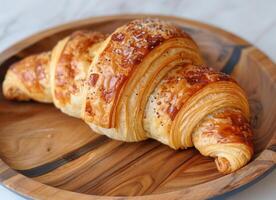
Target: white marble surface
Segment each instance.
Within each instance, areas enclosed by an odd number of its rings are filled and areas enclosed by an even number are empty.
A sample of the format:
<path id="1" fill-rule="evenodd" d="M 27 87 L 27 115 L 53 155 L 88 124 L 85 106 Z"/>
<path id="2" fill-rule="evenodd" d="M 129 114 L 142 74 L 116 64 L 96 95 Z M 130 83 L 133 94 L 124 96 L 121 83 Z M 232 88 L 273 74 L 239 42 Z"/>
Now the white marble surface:
<path id="1" fill-rule="evenodd" d="M 63 23 L 92 16 L 119 14 L 120 13 L 150 13 L 172 15 L 180 16 L 202 21 L 211 24 L 215 25 L 230 31 L 244 38 L 254 44 L 261 49 L 275 62 L 276 58 L 276 0 L 182 0 L 85 0 L 26 0 L 0 0 L 0 51 L 2 51 L 19 40 L 39 31 Z M 256 199 L 269 200 L 276 199 L 276 169 L 264 178 L 247 188 L 221 197 L 218 199 Z M 24 198 L 12 193 L 0 185 L 0 199 L 12 199 L 21 200 Z"/>

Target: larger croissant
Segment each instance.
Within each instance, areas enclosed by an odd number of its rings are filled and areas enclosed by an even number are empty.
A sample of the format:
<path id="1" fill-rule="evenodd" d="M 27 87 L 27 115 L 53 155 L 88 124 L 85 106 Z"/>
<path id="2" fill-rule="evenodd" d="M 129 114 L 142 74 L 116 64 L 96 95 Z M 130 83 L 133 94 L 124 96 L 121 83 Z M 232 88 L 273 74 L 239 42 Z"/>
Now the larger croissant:
<path id="1" fill-rule="evenodd" d="M 26 100 L 32 99 L 43 102 L 54 102 L 55 106 L 67 114 L 76 117 L 81 118 L 96 132 L 118 140 L 127 141 L 139 141 L 149 138 L 153 138 L 175 149 L 192 147 L 193 146 L 206 156 L 214 157 L 218 170 L 224 173 L 230 173 L 240 168 L 249 162 L 253 154 L 252 139 L 252 132 L 248 121 L 250 113 L 248 102 L 245 93 L 230 76 L 213 70 L 204 65 L 197 46 L 190 36 L 172 24 L 155 19 L 140 19 L 131 22 L 119 28 L 107 37 L 100 33 L 85 31 L 79 31 L 60 41 L 51 52 L 30 56 L 11 66 L 6 75 L 3 85 L 4 96 L 9 99 Z"/>

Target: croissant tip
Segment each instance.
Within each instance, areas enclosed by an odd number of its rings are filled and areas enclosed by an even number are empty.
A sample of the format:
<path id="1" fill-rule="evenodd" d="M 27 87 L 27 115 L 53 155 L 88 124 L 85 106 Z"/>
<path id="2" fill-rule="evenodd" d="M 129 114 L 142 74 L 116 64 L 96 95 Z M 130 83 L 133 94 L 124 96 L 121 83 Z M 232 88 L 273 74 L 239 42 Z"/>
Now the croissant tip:
<path id="1" fill-rule="evenodd" d="M 222 173 L 227 174 L 232 172 L 230 163 L 226 158 L 222 157 L 219 157 L 215 158 L 215 161 L 218 171 Z"/>

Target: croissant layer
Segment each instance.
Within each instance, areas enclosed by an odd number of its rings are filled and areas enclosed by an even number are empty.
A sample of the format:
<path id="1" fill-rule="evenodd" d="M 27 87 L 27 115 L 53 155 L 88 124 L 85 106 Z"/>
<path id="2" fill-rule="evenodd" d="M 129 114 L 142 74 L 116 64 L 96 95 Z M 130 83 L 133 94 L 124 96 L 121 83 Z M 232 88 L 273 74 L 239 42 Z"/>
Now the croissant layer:
<path id="1" fill-rule="evenodd" d="M 3 83 L 3 92 L 5 97 L 9 99 L 28 100 L 32 99 L 38 101 L 47 103 L 48 102 L 52 102 L 52 98 L 50 84 L 50 70 L 49 65 L 51 52 L 46 52 L 44 53 L 38 54 L 30 56 L 12 65 L 7 72 L 5 79 Z"/>

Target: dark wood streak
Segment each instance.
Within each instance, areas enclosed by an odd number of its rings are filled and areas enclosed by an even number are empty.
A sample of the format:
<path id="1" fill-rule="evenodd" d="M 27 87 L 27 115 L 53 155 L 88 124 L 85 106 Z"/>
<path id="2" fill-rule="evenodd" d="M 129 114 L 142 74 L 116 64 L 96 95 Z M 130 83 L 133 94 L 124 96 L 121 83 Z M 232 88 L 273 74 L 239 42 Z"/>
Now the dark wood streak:
<path id="1" fill-rule="evenodd" d="M 104 160 L 108 157 L 115 153 L 121 148 L 127 144 L 128 143 L 124 143 L 120 144 L 120 145 L 116 147 L 111 151 L 104 155 L 106 156 L 102 157 L 101 157 L 92 162 L 93 163 L 92 165 L 100 162 Z M 76 176 L 71 176 L 70 178 L 66 179 L 67 180 L 61 183 L 62 184 L 54 185 L 57 187 L 61 187 L 68 182 L 69 182 L 76 178 Z M 95 180 L 96 179 L 92 180 L 95 181 Z"/>
<path id="2" fill-rule="evenodd" d="M 26 176 L 31 177 L 35 177 L 40 176 L 44 174 L 48 173 L 78 158 L 92 150 L 97 148 L 106 143 L 110 141 L 110 139 L 104 136 L 101 136 L 93 140 L 85 145 L 75 150 L 64 155 L 60 158 L 52 161 L 43 165 L 31 169 L 21 170 L 16 170 L 20 173 Z"/>
<path id="3" fill-rule="evenodd" d="M 197 43 L 197 39 L 200 40 L 201 40 L 201 36 L 204 37 L 208 36 L 212 39 L 209 40 L 221 47 L 222 47 L 222 51 L 220 52 L 220 56 L 223 56 L 223 53 L 226 53 L 227 56 L 227 52 L 223 52 L 223 50 L 228 49 L 226 48 L 233 49 L 233 51 L 230 57 L 226 62 L 226 63 L 221 70 L 221 72 L 223 72 L 227 74 L 231 74 L 233 71 L 236 65 L 240 60 L 241 54 L 244 49 L 247 48 L 251 47 L 251 45 L 247 44 L 241 44 L 235 45 L 227 43 L 225 43 L 222 38 L 215 36 L 211 33 L 203 29 L 196 29 L 189 27 L 182 27 L 182 31 L 183 30 L 191 35 L 195 40 Z M 204 51 L 204 49 L 200 49 L 203 51 Z M 201 42 L 199 41 L 198 41 L 199 43 Z M 218 57 L 219 59 L 221 58 L 219 57 Z"/>
<path id="4" fill-rule="evenodd" d="M 105 153 L 105 157 L 101 157 L 95 160 L 92 165 L 96 163 L 98 163 L 105 159 L 112 154 L 116 152 L 126 144 L 127 143 L 123 143 L 121 144 L 115 148 L 110 152 L 106 154 Z M 61 187 L 67 183 L 75 179 L 77 177 L 75 176 L 70 176 L 70 177 L 65 180 L 67 181 L 64 181 L 59 184 L 55 185 L 55 187 Z M 68 162 L 67 164 L 69 164 Z"/>
<path id="5" fill-rule="evenodd" d="M 274 152 L 276 152 L 276 144 L 274 144 L 270 146 L 266 149 L 270 150 Z"/>
<path id="6" fill-rule="evenodd" d="M 179 28 L 181 28 L 181 29 L 189 34 L 193 37 L 193 35 L 197 34 L 202 33 L 202 30 L 198 29 L 191 28 L 191 27 L 184 26 Z"/>
<path id="7" fill-rule="evenodd" d="M 237 63 L 239 62 L 242 50 L 245 48 L 247 48 L 251 45 L 235 45 L 232 54 L 230 58 L 225 65 L 221 71 L 222 72 L 227 74 L 231 74 L 233 71 Z"/>

